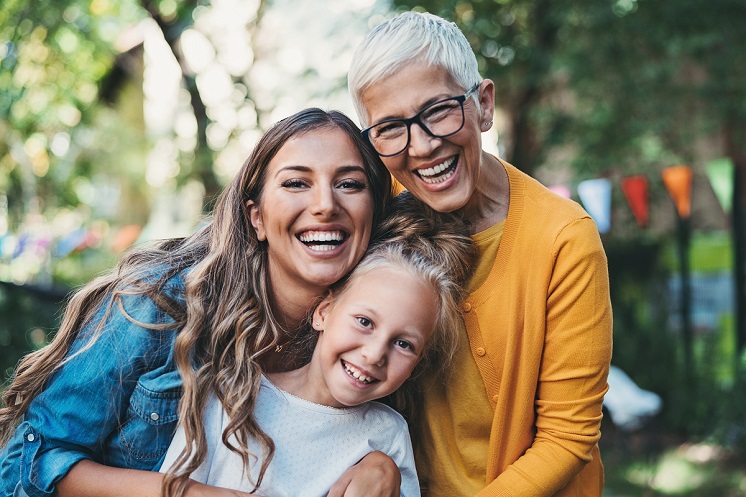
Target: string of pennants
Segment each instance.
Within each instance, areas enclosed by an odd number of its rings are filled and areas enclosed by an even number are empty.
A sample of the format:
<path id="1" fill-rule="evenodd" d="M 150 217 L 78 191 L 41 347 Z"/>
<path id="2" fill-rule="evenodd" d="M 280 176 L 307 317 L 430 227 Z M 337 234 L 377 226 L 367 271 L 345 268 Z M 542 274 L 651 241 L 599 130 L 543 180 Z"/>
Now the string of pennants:
<path id="1" fill-rule="evenodd" d="M 611 227 L 611 212 L 612 180 L 605 178 L 596 178 L 580 182 L 577 186 L 577 194 L 586 210 L 596 223 L 600 233 L 607 233 Z M 678 215 L 683 219 L 689 218 L 691 211 L 691 199 L 693 175 L 692 167 L 686 165 L 677 165 L 664 168 L 661 172 L 662 180 L 676 208 Z M 647 228 L 649 220 L 649 178 L 642 173 L 621 178 L 620 186 L 626 201 L 639 227 Z M 709 162 L 705 167 L 706 174 L 714 192 L 725 213 L 730 213 L 733 203 L 733 162 L 728 158 L 721 158 Z M 549 188 L 559 195 L 570 198 L 570 189 L 564 185 L 557 185 Z"/>

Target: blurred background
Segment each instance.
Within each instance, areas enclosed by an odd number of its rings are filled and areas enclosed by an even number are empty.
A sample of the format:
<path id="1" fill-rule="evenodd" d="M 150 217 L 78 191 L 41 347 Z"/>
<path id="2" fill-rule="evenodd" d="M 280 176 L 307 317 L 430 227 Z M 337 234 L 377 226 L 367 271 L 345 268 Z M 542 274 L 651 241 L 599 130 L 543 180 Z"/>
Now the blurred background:
<path id="1" fill-rule="evenodd" d="M 746 4 L 741 0 L 475 0 L 471 1 L 297 0 L 4 0 L 0 9 L 0 372 L 6 382 L 20 356 L 47 343 L 54 333 L 68 292 L 114 265 L 124 249 L 155 239 L 186 235 L 208 213 L 217 193 L 240 167 L 264 129 L 273 122 L 307 106 L 338 109 L 355 117 L 346 89 L 346 72 L 355 46 L 369 29 L 401 10 L 424 9 L 455 21 L 467 35 L 479 58 L 481 73 L 496 82 L 496 127 L 483 137 L 487 148 L 585 207 L 596 221 L 608 255 L 614 313 L 614 367 L 618 373 L 609 394 L 601 442 L 609 496 L 733 496 L 746 494 L 746 151 Z"/>

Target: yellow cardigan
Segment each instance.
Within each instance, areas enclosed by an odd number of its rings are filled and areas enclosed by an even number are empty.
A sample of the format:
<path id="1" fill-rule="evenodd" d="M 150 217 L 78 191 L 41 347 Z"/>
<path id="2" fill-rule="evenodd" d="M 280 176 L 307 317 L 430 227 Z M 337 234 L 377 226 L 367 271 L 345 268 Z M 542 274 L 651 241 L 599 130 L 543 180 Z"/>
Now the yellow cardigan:
<path id="1" fill-rule="evenodd" d="M 504 161 L 510 184 L 510 206 L 496 260 L 486 282 L 469 296 L 462 309 L 472 352 L 495 411 L 489 446 L 486 486 L 478 496 L 563 496 L 600 496 L 603 488 L 603 469 L 598 450 L 603 396 L 607 390 L 607 378 L 612 348 L 612 319 L 606 258 L 595 223 L 577 203 L 560 197 Z"/>

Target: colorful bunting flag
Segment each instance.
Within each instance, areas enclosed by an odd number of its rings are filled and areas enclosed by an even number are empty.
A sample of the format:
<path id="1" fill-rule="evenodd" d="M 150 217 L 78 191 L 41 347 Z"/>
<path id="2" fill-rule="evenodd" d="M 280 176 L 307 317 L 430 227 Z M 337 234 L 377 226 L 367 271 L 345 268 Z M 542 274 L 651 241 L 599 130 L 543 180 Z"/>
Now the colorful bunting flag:
<path id="1" fill-rule="evenodd" d="M 734 164 L 730 158 L 719 158 L 708 163 L 705 168 L 713 190 L 725 213 L 730 213 L 733 207 L 734 177 Z"/>
<path id="2" fill-rule="evenodd" d="M 577 191 L 585 209 L 594 220 L 600 233 L 605 233 L 609 231 L 611 226 L 611 180 L 604 178 L 599 178 L 584 181 L 578 184 Z"/>
<path id="3" fill-rule="evenodd" d="M 622 179 L 620 185 L 626 200 L 636 220 L 639 227 L 646 228 L 649 221 L 649 207 L 648 180 L 646 176 L 642 175 L 634 175 Z"/>
<path id="4" fill-rule="evenodd" d="M 691 213 L 691 197 L 693 173 L 691 168 L 687 165 L 676 165 L 662 169 L 662 179 L 669 193 L 675 204 L 678 213 L 681 219 L 687 219 Z"/>

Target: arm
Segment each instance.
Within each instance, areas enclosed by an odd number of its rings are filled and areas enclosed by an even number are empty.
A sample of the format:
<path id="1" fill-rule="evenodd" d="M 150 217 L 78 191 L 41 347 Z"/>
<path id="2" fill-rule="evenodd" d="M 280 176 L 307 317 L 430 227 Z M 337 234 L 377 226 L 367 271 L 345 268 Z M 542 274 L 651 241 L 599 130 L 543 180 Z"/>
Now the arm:
<path id="1" fill-rule="evenodd" d="M 144 438 L 134 446 L 127 448 L 121 440 L 122 428 L 132 429 L 137 424 L 127 423 L 132 410 L 139 406 L 130 405 L 130 396 L 143 375 L 165 374 L 167 358 L 171 348 L 174 331 L 154 331 L 135 325 L 114 304 L 99 338 L 88 347 L 91 334 L 104 315 L 102 309 L 94 323 L 83 330 L 73 344 L 67 360 L 54 374 L 43 391 L 33 400 L 16 432 L 6 447 L 2 463 L 2 479 L 5 486 L 20 484 L 30 497 L 44 497 L 52 495 L 56 484 L 72 466 L 83 459 L 94 459 L 108 464 L 152 469 L 163 455 L 150 451 L 156 444 L 154 437 Z M 151 323 L 168 321 L 150 300 L 139 296 L 125 296 L 124 308 L 138 320 Z M 173 409 L 147 411 L 149 419 L 157 418 L 150 426 L 158 435 L 158 443 L 168 445 L 175 420 Z M 169 404 L 178 405 L 177 392 Z M 146 407 L 164 406 L 158 397 L 160 402 Z"/>
<path id="2" fill-rule="evenodd" d="M 160 497 L 164 474 L 147 471 L 117 468 L 104 466 L 89 460 L 82 460 L 73 466 L 64 478 L 57 485 L 56 497 Z M 257 495 L 233 490 L 209 486 L 190 479 L 184 497 L 249 497 Z"/>
<path id="3" fill-rule="evenodd" d="M 336 483 L 331 488 L 327 497 L 398 497 L 401 483 L 401 475 L 398 467 L 394 461 L 384 453 L 376 451 L 368 454 L 355 465 L 348 469 Z"/>
<path id="4" fill-rule="evenodd" d="M 478 496 L 552 496 L 567 485 L 593 458 L 600 435 L 601 411 L 611 354 L 612 323 L 606 258 L 595 225 L 587 218 L 570 223 L 559 235 L 553 249 L 554 262 L 547 292 L 545 338 L 539 366 L 535 405 L 535 438 L 527 451 L 493 480 Z"/>

